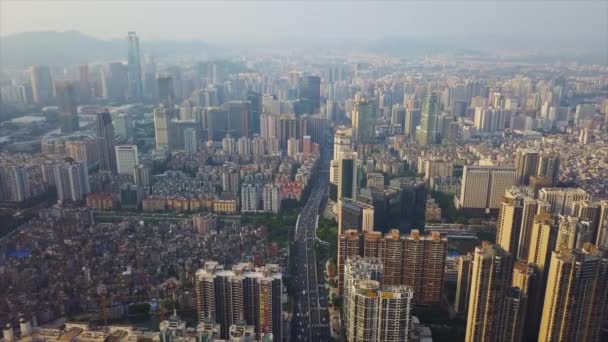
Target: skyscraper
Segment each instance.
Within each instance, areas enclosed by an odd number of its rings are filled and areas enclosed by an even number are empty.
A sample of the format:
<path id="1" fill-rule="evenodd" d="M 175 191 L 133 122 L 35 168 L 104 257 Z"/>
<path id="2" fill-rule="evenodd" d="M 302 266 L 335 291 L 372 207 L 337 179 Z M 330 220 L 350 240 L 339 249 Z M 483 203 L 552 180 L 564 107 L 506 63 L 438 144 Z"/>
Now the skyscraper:
<path id="1" fill-rule="evenodd" d="M 383 282 L 383 264 L 381 259 L 374 257 L 367 257 L 353 256 L 348 258 L 344 264 L 343 307 L 344 326 L 348 326 L 349 300 L 351 297 L 350 290 L 352 289 L 356 282 L 363 280 L 375 280 L 382 284 Z"/>
<path id="2" fill-rule="evenodd" d="M 118 174 L 127 175 L 133 175 L 134 169 L 139 163 L 138 150 L 136 145 L 116 145 L 115 148 L 116 159 L 117 169 Z"/>
<path id="3" fill-rule="evenodd" d="M 358 161 L 356 152 L 350 152 L 348 153 L 343 153 L 338 162 L 338 179 L 336 180 L 337 186 L 337 202 L 344 198 L 356 199 L 358 186 L 359 186 L 358 173 Z"/>
<path id="4" fill-rule="evenodd" d="M 164 74 L 157 76 L 157 93 L 158 91 L 157 98 L 159 103 L 164 105 L 168 108 L 172 108 L 176 101 L 172 76 Z"/>
<path id="5" fill-rule="evenodd" d="M 439 232 L 432 232 L 426 236 L 422 236 L 418 230 L 412 230 L 409 236 L 405 239 L 404 252 L 404 267 L 402 284 L 410 286 L 414 289 L 414 296 L 416 303 L 423 305 L 439 305 L 443 294 L 443 284 L 445 263 L 447 252 L 447 239 L 441 236 Z"/>
<path id="6" fill-rule="evenodd" d="M 457 279 L 457 285 L 454 306 L 455 311 L 461 314 L 466 313 L 468 308 L 469 300 L 470 287 L 472 274 L 472 255 L 468 254 L 469 255 L 459 256 L 457 259 L 457 268 L 458 272 Z"/>
<path id="7" fill-rule="evenodd" d="M 544 188 L 539 191 L 538 195 L 538 199 L 548 202 L 550 206 L 550 213 L 557 215 L 572 215 L 573 204 L 577 201 L 589 199 L 589 194 L 584 190 L 580 188 Z"/>
<path id="8" fill-rule="evenodd" d="M 184 149 L 187 154 L 193 154 L 197 152 L 198 150 L 198 139 L 196 130 L 193 128 L 188 128 L 184 130 Z"/>
<path id="9" fill-rule="evenodd" d="M 57 190 L 57 196 L 59 204 L 69 201 L 84 201 L 86 194 L 90 193 L 90 188 L 88 176 L 87 163 L 68 160 L 62 163 L 55 165 L 53 169 L 54 175 L 54 179 Z"/>
<path id="10" fill-rule="evenodd" d="M 32 88 L 33 98 L 34 102 L 39 105 L 47 105 L 51 103 L 53 98 L 53 83 L 49 67 L 45 65 L 39 65 L 30 67 L 30 80 Z"/>
<path id="11" fill-rule="evenodd" d="M 558 227 L 554 217 L 552 217 L 548 212 L 542 212 L 534 216 L 531 232 L 530 246 L 527 258 L 527 262 L 536 264 L 542 278 L 548 270 L 551 256 L 551 252 L 555 250 L 558 232 Z"/>
<path id="12" fill-rule="evenodd" d="M 128 42 L 128 95 L 129 99 L 138 101 L 142 100 L 143 93 L 141 61 L 139 45 L 139 39 L 135 32 L 128 32 L 127 40 Z"/>
<path id="13" fill-rule="evenodd" d="M 353 111 L 351 119 L 352 125 L 352 137 L 355 144 L 372 144 L 375 139 L 376 132 L 375 132 L 377 116 L 376 110 L 377 106 L 376 101 L 371 99 L 361 99 L 355 103 L 355 108 Z"/>
<path id="14" fill-rule="evenodd" d="M 250 110 L 250 103 L 247 101 L 229 101 L 223 105 L 223 109 L 226 111 L 227 115 L 228 125 L 228 129 L 231 135 L 237 138 L 243 136 L 249 136 L 250 130 L 249 126 Z"/>
<path id="15" fill-rule="evenodd" d="M 410 341 L 410 331 L 413 290 L 407 286 L 381 286 L 379 281 L 362 279 L 354 282 L 349 291 L 348 310 L 345 314 L 347 323 L 346 330 L 346 340 L 351 341 L 365 341 L 374 342 L 387 341 L 398 342 Z"/>
<path id="16" fill-rule="evenodd" d="M 86 104 L 90 103 L 92 94 L 91 89 L 91 83 L 89 79 L 89 68 L 87 64 L 79 66 L 79 103 Z"/>
<path id="17" fill-rule="evenodd" d="M 467 321 L 465 341 L 469 342 L 476 341 L 490 341 L 496 338 L 501 330 L 501 312 L 503 299 L 507 294 L 511 284 L 513 265 L 511 255 L 500 247 L 492 244 L 484 240 L 481 246 L 475 248 L 473 259 L 471 286 L 470 290 Z"/>
<path id="18" fill-rule="evenodd" d="M 126 66 L 119 62 L 108 63 L 107 70 L 102 71 L 102 98 L 114 101 L 120 101 L 124 100 L 128 85 L 128 72 Z"/>
<path id="19" fill-rule="evenodd" d="M 169 142 L 169 114 L 167 108 L 162 105 L 154 110 L 154 122 L 155 134 L 156 150 L 163 150 L 167 151 L 170 147 Z"/>
<path id="20" fill-rule="evenodd" d="M 527 149 L 518 149 L 516 153 L 515 163 L 516 171 L 516 183 L 519 185 L 529 185 L 529 180 L 530 176 L 536 175 L 539 168 L 539 162 L 540 156 L 538 151 Z"/>
<path id="21" fill-rule="evenodd" d="M 301 102 L 303 102 L 305 108 L 303 113 L 310 114 L 315 114 L 319 113 L 320 107 L 320 77 L 316 76 L 307 76 L 299 79 L 298 90 L 298 96 Z"/>
<path id="22" fill-rule="evenodd" d="M 227 338 L 229 331 L 229 327 L 239 321 L 244 321 L 249 325 L 254 326 L 258 341 L 264 335 L 273 334 L 273 339 L 282 340 L 282 276 L 280 268 L 274 264 L 268 264 L 263 267 L 255 268 L 249 263 L 241 263 L 233 266 L 231 270 L 226 270 L 216 262 L 209 261 L 195 273 L 195 289 L 196 293 L 198 321 L 203 322 L 213 321 L 220 324 L 222 338 Z"/>
<path id="23" fill-rule="evenodd" d="M 247 92 L 247 99 L 250 103 L 249 118 L 249 127 L 250 131 L 248 135 L 260 134 L 260 117 L 262 113 L 262 94 L 252 91 Z"/>
<path id="24" fill-rule="evenodd" d="M 503 198 L 497 222 L 497 236 L 496 240 L 497 244 L 517 258 L 527 258 L 529 249 L 531 232 L 534 216 L 541 212 L 549 210 L 549 204 L 545 202 L 530 197 L 532 194 L 528 188 L 518 188 L 514 187 L 506 192 L 505 197 Z"/>
<path id="25" fill-rule="evenodd" d="M 427 96 L 423 104 L 420 125 L 420 127 L 416 129 L 416 139 L 417 143 L 423 146 L 440 143 L 439 128 L 439 105 L 436 93 Z"/>
<path id="26" fill-rule="evenodd" d="M 338 288 L 340 296 L 344 291 L 344 274 L 345 270 L 344 265 L 349 258 L 356 256 L 361 256 L 362 252 L 362 234 L 354 230 L 347 230 L 338 235 L 338 250 L 337 254 L 338 280 Z"/>
<path id="27" fill-rule="evenodd" d="M 23 166 L 6 164 L 8 165 L 0 165 L 0 200 L 12 202 L 20 202 L 28 199 L 31 195 L 30 189 L 29 170 Z"/>
<path id="28" fill-rule="evenodd" d="M 79 130 L 79 122 L 77 108 L 77 98 L 76 87 L 72 82 L 66 81 L 56 83 L 56 96 L 59 109 L 59 116 L 61 124 L 61 132 L 65 134 L 70 134 Z"/>
<path id="29" fill-rule="evenodd" d="M 421 114 L 420 109 L 406 108 L 405 111 L 405 117 L 403 133 L 408 136 L 415 137 L 416 133 L 416 127 L 420 124 Z"/>
<path id="30" fill-rule="evenodd" d="M 97 140 L 99 149 L 99 159 L 100 161 L 99 166 L 101 170 L 108 170 L 116 173 L 116 161 L 114 143 L 114 130 L 110 113 L 107 110 L 97 114 L 96 123 Z"/>
<path id="31" fill-rule="evenodd" d="M 541 176 L 546 177 L 551 181 L 551 186 L 556 186 L 559 180 L 560 159 L 558 155 L 549 153 L 544 153 L 540 155 L 537 174 Z"/>
<path id="32" fill-rule="evenodd" d="M 607 310 L 608 258 L 605 252 L 590 244 L 585 244 L 582 249 L 563 249 L 553 252 L 548 277 L 538 341 L 600 341 L 601 326 Z"/>

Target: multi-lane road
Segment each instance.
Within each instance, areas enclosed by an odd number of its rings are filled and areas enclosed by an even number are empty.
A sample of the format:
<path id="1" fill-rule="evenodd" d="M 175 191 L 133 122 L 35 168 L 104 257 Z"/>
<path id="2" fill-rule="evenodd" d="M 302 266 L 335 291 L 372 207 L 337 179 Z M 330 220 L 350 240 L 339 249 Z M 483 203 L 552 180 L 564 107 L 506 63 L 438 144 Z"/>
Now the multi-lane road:
<path id="1" fill-rule="evenodd" d="M 315 252 L 315 233 L 318 223 L 319 213 L 327 195 L 328 176 L 325 167 L 326 157 L 321 159 L 320 175 L 314 178 L 309 197 L 298 218 L 294 238 L 294 247 L 292 257 L 296 257 L 295 266 L 295 275 L 296 294 L 292 330 L 292 338 L 296 341 L 329 341 L 330 336 L 329 316 L 327 308 L 327 292 L 324 286 L 323 270 L 318 264 Z"/>

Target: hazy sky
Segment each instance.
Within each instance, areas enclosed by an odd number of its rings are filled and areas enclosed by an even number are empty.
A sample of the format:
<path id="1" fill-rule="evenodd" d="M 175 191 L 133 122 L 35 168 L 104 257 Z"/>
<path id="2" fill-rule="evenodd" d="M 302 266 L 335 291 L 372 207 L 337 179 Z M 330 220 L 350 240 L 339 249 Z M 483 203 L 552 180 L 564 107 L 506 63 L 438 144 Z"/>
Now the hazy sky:
<path id="1" fill-rule="evenodd" d="M 47 0 L 30 1 L 18 0 L 0 0 L 0 35 L 26 31 L 58 31 L 75 30 L 101 38 L 124 38 L 127 31 L 135 30 L 142 39 L 200 39 L 215 42 L 224 40 L 235 41 L 246 39 L 265 40 L 294 37 L 307 38 L 379 38 L 389 36 L 458 36 L 483 33 L 508 33 L 518 36 L 532 34 L 543 37 L 587 37 L 608 40 L 608 1 L 577 2 L 559 1 L 501 1 L 493 2 L 481 1 L 367 2 L 360 1 L 302 2 L 257 1 L 221 2 L 169 1 L 150 0 L 146 1 L 86 0 L 61 1 Z"/>

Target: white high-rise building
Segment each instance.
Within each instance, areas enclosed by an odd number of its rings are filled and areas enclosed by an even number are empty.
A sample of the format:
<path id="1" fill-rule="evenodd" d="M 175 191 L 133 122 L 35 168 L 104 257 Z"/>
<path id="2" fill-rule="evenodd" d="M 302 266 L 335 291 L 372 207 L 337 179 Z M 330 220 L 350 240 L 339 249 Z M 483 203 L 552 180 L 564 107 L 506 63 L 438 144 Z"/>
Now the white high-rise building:
<path id="1" fill-rule="evenodd" d="M 358 280 L 349 288 L 348 310 L 345 314 L 347 323 L 346 330 L 346 340 L 354 341 L 384 342 L 388 341 L 397 342 L 410 341 L 410 331 L 413 290 L 406 285 L 381 287 L 380 282 L 373 280 Z"/>
<path id="2" fill-rule="evenodd" d="M 241 187 L 241 212 L 256 212 L 262 210 L 261 205 L 262 193 L 260 187 L 256 184 L 243 184 Z"/>
<path id="3" fill-rule="evenodd" d="M 222 139 L 222 149 L 226 154 L 231 155 L 235 154 L 236 150 L 236 144 L 234 139 L 228 134 L 227 134 L 225 138 Z"/>
<path id="4" fill-rule="evenodd" d="M 281 196 L 280 187 L 275 184 L 266 184 L 263 188 L 263 210 L 268 212 L 279 213 L 281 206 Z"/>
<path id="5" fill-rule="evenodd" d="M 551 213 L 557 215 L 572 215 L 573 203 L 582 200 L 589 200 L 589 194 L 581 188 L 544 188 L 539 191 L 538 198 L 550 204 Z"/>
<path id="6" fill-rule="evenodd" d="M 237 144 L 237 151 L 239 155 L 244 156 L 250 156 L 251 154 L 252 148 L 252 144 L 251 139 L 245 136 L 243 136 L 238 139 Z"/>
<path id="7" fill-rule="evenodd" d="M 90 192 L 90 185 L 88 177 L 87 163 L 73 161 L 71 162 L 65 162 L 54 166 L 53 172 L 57 191 L 58 202 L 62 203 L 66 201 L 80 201 L 84 200 L 86 195 Z"/>
<path id="8" fill-rule="evenodd" d="M 116 161 L 118 173 L 124 175 L 133 175 L 134 169 L 139 163 L 138 154 L 138 150 L 136 145 L 117 145 L 115 147 Z"/>

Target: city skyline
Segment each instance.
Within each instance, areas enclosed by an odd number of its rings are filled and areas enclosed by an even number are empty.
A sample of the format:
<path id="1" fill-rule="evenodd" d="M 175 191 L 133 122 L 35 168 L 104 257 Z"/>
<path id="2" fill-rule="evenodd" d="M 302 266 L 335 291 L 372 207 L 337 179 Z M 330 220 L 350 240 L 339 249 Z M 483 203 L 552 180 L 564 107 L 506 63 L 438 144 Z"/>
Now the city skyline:
<path id="1" fill-rule="evenodd" d="M 32 32 L 0 37 L 1 60 L 0 89 L 0 342 L 151 342 L 449 342 L 608 341 L 608 68 L 603 59 L 606 32 L 596 29 L 608 21 L 608 3 L 533 2 L 324 2 L 149 2 L 45 2 L 1 2 L 0 30 L 77 29 L 82 32 Z"/>

